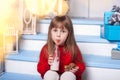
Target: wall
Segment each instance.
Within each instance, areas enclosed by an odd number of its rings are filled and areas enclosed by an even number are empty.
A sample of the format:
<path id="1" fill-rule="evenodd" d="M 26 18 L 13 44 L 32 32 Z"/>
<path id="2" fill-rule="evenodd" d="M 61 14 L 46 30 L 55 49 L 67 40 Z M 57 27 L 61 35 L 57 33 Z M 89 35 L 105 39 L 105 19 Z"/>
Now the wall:
<path id="1" fill-rule="evenodd" d="M 69 0 L 68 3 L 69 1 L 70 10 L 68 14 L 72 17 L 76 17 L 91 18 L 103 18 L 105 10 L 106 11 L 110 11 L 111 10 L 113 5 L 118 5 L 119 7 L 120 1 L 120 0 Z"/>

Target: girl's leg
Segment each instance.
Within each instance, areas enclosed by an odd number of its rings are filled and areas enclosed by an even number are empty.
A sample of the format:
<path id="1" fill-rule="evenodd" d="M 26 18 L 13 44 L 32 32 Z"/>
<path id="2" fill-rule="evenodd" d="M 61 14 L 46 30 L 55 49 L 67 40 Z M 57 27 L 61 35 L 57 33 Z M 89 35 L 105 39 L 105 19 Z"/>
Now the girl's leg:
<path id="1" fill-rule="evenodd" d="M 64 72 L 61 76 L 60 79 L 61 80 L 76 80 L 76 78 L 75 74 L 69 71 Z"/>
<path id="2" fill-rule="evenodd" d="M 59 80 L 59 76 L 57 72 L 49 70 L 49 71 L 46 72 L 44 76 L 44 80 Z"/>

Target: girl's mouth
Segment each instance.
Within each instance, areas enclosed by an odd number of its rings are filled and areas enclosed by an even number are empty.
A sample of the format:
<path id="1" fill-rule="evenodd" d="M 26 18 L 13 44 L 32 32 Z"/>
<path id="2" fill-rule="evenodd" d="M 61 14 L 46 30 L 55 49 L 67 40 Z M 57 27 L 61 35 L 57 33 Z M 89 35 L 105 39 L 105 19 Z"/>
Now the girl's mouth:
<path id="1" fill-rule="evenodd" d="M 61 42 L 59 41 L 61 40 L 56 40 L 57 43 Z"/>

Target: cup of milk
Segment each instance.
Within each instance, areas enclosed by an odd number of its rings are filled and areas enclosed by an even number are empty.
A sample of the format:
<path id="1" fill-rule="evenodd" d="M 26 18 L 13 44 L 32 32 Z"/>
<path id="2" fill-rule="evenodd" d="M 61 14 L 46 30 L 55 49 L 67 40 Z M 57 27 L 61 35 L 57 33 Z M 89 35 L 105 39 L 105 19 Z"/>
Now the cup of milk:
<path id="1" fill-rule="evenodd" d="M 55 55 L 53 63 L 50 68 L 51 70 L 58 71 L 59 69 L 59 53 L 58 46 L 56 46 L 55 49 Z"/>

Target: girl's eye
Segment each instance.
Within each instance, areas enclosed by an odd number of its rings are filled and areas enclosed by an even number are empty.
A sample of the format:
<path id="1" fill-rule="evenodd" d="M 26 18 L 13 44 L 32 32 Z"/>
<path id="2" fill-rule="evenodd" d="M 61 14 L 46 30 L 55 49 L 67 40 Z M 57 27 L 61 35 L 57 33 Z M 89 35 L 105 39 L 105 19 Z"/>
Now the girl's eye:
<path id="1" fill-rule="evenodd" d="M 67 32 L 63 30 L 62 30 L 63 33 Z"/>
<path id="2" fill-rule="evenodd" d="M 53 29 L 54 32 L 57 32 L 57 29 Z"/>
<path id="3" fill-rule="evenodd" d="M 60 31 L 64 33 L 68 31 L 66 30 L 62 30 L 63 31 Z"/>

